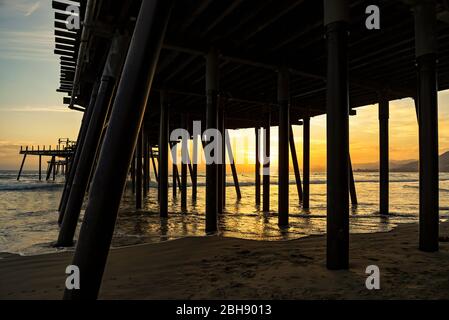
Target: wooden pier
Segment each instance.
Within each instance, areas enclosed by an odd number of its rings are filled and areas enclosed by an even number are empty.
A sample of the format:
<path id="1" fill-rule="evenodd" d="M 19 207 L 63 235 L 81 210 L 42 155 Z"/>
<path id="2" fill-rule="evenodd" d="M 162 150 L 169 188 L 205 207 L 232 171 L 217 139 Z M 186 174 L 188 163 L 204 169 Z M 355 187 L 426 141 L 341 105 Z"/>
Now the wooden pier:
<path id="1" fill-rule="evenodd" d="M 365 23 L 367 2 L 354 0 L 210 1 L 140 0 L 116 2 L 81 0 L 79 4 L 83 26 L 80 30 L 68 30 L 64 21 L 69 15 L 64 2 L 54 0 L 56 54 L 60 56 L 61 74 L 59 91 L 67 94 L 63 101 L 70 108 L 84 113 L 76 149 L 59 208 L 61 228 L 58 244 L 62 246 L 72 245 L 82 202 L 88 189 L 88 202 L 73 261 L 82 270 L 81 290 L 65 291 L 65 299 L 93 299 L 97 297 L 126 180 L 131 177 L 136 198 L 136 207 L 140 208 L 148 190 L 150 161 L 157 170 L 159 210 L 162 219 L 170 219 L 168 204 L 170 131 L 184 127 L 193 139 L 192 121 L 200 121 L 204 129 L 223 129 L 262 128 L 265 135 L 256 134 L 256 153 L 264 155 L 255 164 L 256 197 L 255 211 L 262 195 L 262 211 L 277 210 L 279 228 L 287 228 L 289 224 L 289 190 L 290 152 L 295 154 L 292 159 L 299 195 L 307 212 L 310 201 L 310 128 L 313 117 L 326 114 L 327 124 L 327 266 L 331 270 L 349 268 L 349 205 L 357 203 L 349 146 L 349 118 L 361 106 L 379 103 L 380 145 L 380 212 L 388 216 L 388 136 L 389 101 L 410 97 L 416 101 L 420 140 L 420 250 L 432 252 L 438 250 L 438 152 L 437 91 L 449 89 L 449 26 L 447 1 L 419 0 L 414 1 L 386 0 L 374 1 L 380 10 L 381 26 L 379 30 L 368 29 Z M 227 199 L 223 175 L 227 166 L 214 162 L 206 165 L 206 189 L 205 234 L 218 232 L 217 219 Z M 270 129 L 273 125 L 279 127 L 278 204 L 270 204 Z M 173 194 L 180 187 L 182 200 L 180 210 L 185 210 L 187 198 L 187 172 L 191 170 L 192 200 L 196 198 L 197 168 L 184 163 L 173 168 Z M 303 157 L 302 180 L 291 127 L 303 125 Z M 233 177 L 238 191 L 238 174 L 233 166 Z M 212 141 L 202 140 L 205 147 Z M 197 148 L 191 158 L 198 157 Z M 156 149 L 158 162 L 153 161 Z"/>
<path id="2" fill-rule="evenodd" d="M 47 162 L 46 177 L 46 181 L 50 180 L 51 175 L 54 181 L 57 174 L 61 174 L 65 175 L 69 170 L 70 165 L 74 152 L 76 146 L 76 142 L 60 138 L 58 141 L 58 145 L 54 146 L 21 146 L 19 153 L 23 156 L 17 179 L 19 182 L 23 169 L 27 157 L 34 156 L 39 157 L 38 173 L 39 181 L 42 181 L 42 157 L 49 157 L 50 161 Z"/>

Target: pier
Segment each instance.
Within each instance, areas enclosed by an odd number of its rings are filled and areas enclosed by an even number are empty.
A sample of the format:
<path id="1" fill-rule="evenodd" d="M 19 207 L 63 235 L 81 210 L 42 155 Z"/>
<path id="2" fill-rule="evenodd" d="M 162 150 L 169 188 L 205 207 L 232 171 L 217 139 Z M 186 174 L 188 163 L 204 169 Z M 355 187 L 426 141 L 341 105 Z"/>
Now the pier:
<path id="1" fill-rule="evenodd" d="M 386 0 L 375 1 L 380 8 L 381 26 L 377 31 L 365 27 L 367 2 L 354 0 L 222 1 L 193 1 L 152 0 L 113 2 L 78 0 L 82 23 L 80 30 L 67 29 L 66 19 L 71 15 L 63 1 L 52 1 L 55 12 L 55 54 L 59 56 L 61 71 L 59 92 L 66 94 L 62 101 L 71 109 L 84 112 L 76 147 L 67 158 L 71 160 L 59 209 L 61 226 L 58 242 L 60 246 L 72 246 L 82 203 L 88 193 L 88 201 L 72 263 L 81 269 L 81 290 L 65 290 L 64 299 L 96 299 L 100 288 L 121 199 L 127 179 L 132 181 L 137 210 L 142 207 L 142 199 L 148 194 L 150 162 L 157 173 L 160 219 L 171 219 L 167 207 L 169 182 L 170 133 L 179 128 L 186 129 L 192 144 L 201 134 L 193 131 L 193 121 L 200 121 L 203 129 L 218 129 L 221 134 L 218 143 L 226 152 L 217 152 L 212 155 L 232 165 L 232 150 L 227 146 L 225 130 L 254 129 L 258 157 L 255 164 L 256 208 L 262 196 L 262 211 L 267 212 L 276 208 L 279 228 L 289 228 L 289 171 L 293 164 L 298 195 L 305 211 L 310 207 L 310 128 L 313 117 L 325 114 L 327 123 L 327 239 L 326 267 L 331 270 L 348 269 L 350 265 L 349 238 L 349 207 L 358 203 L 349 147 L 349 116 L 356 116 L 358 107 L 379 104 L 380 193 L 379 210 L 382 215 L 389 215 L 389 126 L 389 101 L 411 97 L 415 100 L 419 127 L 420 187 L 420 240 L 416 245 L 424 252 L 438 252 L 439 201 L 438 196 L 438 91 L 449 89 L 449 26 L 447 1 L 418 0 L 414 1 Z M 221 160 L 206 164 L 206 201 L 204 234 L 218 233 L 217 219 L 226 201 L 225 166 Z M 198 157 L 198 148 L 180 166 L 173 166 L 173 195 L 180 189 L 181 203 L 180 212 L 185 210 L 189 195 L 187 188 L 188 174 L 192 183 L 191 201 L 197 198 L 197 166 L 189 161 Z M 278 205 L 270 204 L 270 127 L 278 127 Z M 303 168 L 299 167 L 292 126 L 303 126 Z M 236 193 L 240 194 L 237 167 L 231 165 Z M 202 142 L 204 151 L 213 141 L 203 136 Z M 51 153 L 53 165 L 58 154 Z"/>
<path id="2" fill-rule="evenodd" d="M 39 157 L 38 174 L 39 181 L 42 181 L 42 163 L 43 157 L 48 157 L 51 159 L 47 162 L 46 177 L 47 182 L 52 176 L 54 181 L 57 174 L 61 174 L 65 175 L 69 171 L 71 160 L 77 143 L 67 138 L 59 138 L 57 146 L 21 146 L 19 154 L 23 156 L 17 178 L 19 182 L 23 169 L 27 157 L 34 156 Z"/>

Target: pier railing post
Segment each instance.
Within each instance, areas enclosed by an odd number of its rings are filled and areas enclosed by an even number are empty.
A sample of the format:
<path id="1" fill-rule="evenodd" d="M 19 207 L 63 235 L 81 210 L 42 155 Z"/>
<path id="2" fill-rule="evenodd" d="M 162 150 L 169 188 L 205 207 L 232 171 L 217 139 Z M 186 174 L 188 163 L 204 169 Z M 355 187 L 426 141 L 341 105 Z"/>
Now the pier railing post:
<path id="1" fill-rule="evenodd" d="M 437 36 L 435 3 L 431 1 L 418 1 L 414 8 L 415 18 L 415 51 L 418 76 L 417 94 L 419 110 L 419 171 L 420 189 L 419 196 L 420 200 L 419 213 L 419 250 L 431 252 L 439 250 L 439 166 L 438 143 L 438 119 L 437 74 Z"/>
<path id="2" fill-rule="evenodd" d="M 349 113 L 348 90 L 348 75 L 347 58 L 348 36 L 349 6 L 347 0 L 324 0 L 324 23 L 326 31 L 327 55 L 327 104 L 326 108 L 327 116 L 327 224 L 327 269 L 347 269 L 349 264 L 349 159 Z"/>
<path id="3" fill-rule="evenodd" d="M 115 36 L 110 47 L 107 61 L 106 61 L 97 96 L 91 115 L 91 120 L 87 130 L 83 144 L 80 146 L 81 150 L 77 166 L 73 168 L 74 175 L 71 187 L 68 190 L 68 197 L 56 246 L 71 246 L 77 225 L 81 209 L 88 186 L 90 177 L 94 171 L 97 152 L 102 140 L 102 134 L 108 112 L 112 101 L 112 97 L 116 83 L 119 77 L 128 44 L 128 36 Z"/>
<path id="4" fill-rule="evenodd" d="M 281 227 L 286 227 L 289 223 L 289 133 L 290 129 L 289 108 L 289 74 L 287 69 L 281 68 L 278 73 L 278 93 L 279 115 L 279 152 L 278 175 L 278 225 Z"/>
<path id="5" fill-rule="evenodd" d="M 143 0 L 140 9 L 136 24 L 109 121 L 92 184 L 84 218 L 72 264 L 79 267 L 81 277 L 80 290 L 65 290 L 64 299 L 97 299 L 113 233 L 121 198 L 123 193 L 128 171 L 147 103 L 173 2 L 168 0 Z"/>
<path id="6" fill-rule="evenodd" d="M 206 117 L 206 129 L 218 129 L 218 87 L 219 80 L 218 53 L 215 49 L 211 49 L 206 57 L 206 92 L 207 96 Z M 215 160 L 211 163 L 206 164 L 206 225 L 205 230 L 207 234 L 214 233 L 218 230 L 217 222 L 218 204 L 218 179 L 217 164 Z M 215 143 L 216 147 L 214 151 L 214 157 L 216 158 L 217 149 L 219 145 L 216 141 L 206 141 L 206 144 Z"/>
<path id="7" fill-rule="evenodd" d="M 378 110 L 379 118 L 379 179 L 380 183 L 379 188 L 380 214 L 385 215 L 389 213 L 389 102 L 387 97 L 383 94 L 379 98 Z"/>

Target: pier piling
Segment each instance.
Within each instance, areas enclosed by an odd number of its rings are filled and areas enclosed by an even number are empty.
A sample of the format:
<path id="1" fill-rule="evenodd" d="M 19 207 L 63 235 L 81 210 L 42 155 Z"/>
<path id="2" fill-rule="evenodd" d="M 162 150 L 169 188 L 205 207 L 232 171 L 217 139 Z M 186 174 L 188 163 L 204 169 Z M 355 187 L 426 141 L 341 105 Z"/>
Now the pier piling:
<path id="1" fill-rule="evenodd" d="M 380 214 L 385 215 L 389 214 L 389 103 L 388 98 L 384 95 L 380 95 L 378 107 L 379 119 L 379 179 L 380 183 L 379 188 Z"/>
<path id="2" fill-rule="evenodd" d="M 101 145 L 103 129 L 105 125 L 107 116 L 112 102 L 112 97 L 121 68 L 128 42 L 127 37 L 123 36 L 118 36 L 113 39 L 110 47 L 108 57 L 104 69 L 95 103 L 92 111 L 91 118 L 80 153 L 78 164 L 74 169 L 74 174 L 72 184 L 68 192 L 68 197 L 57 242 L 57 246 L 71 246 L 77 225 L 78 220 L 91 175 L 95 172 L 97 151 Z M 137 185 L 136 194 L 137 196 L 139 189 Z"/>
<path id="3" fill-rule="evenodd" d="M 168 151 L 169 143 L 169 104 L 168 97 L 166 92 L 160 92 L 160 121 L 159 144 L 159 148 L 158 153 L 159 157 L 158 162 L 158 172 L 159 206 L 159 212 L 161 217 L 168 217 L 168 157 L 169 149 Z"/>
<path id="4" fill-rule="evenodd" d="M 259 133 L 259 129 L 257 126 L 255 129 L 255 201 L 256 205 L 260 205 L 260 187 L 261 182 L 260 171 L 260 154 Z"/>
<path id="5" fill-rule="evenodd" d="M 89 104 L 84 112 L 77 140 L 75 147 L 75 153 L 73 158 L 72 165 L 66 169 L 67 174 L 66 175 L 67 177 L 64 186 L 63 191 L 58 209 L 59 213 L 58 222 L 59 226 L 62 223 L 67 203 L 68 198 L 78 164 L 85 138 L 91 119 L 93 111 L 96 101 L 100 84 L 100 81 L 96 81 L 93 87 L 90 98 Z M 45 145 L 44 148 L 45 151 Z"/>
<path id="6" fill-rule="evenodd" d="M 300 174 L 299 165 L 296 152 L 296 148 L 294 139 L 293 128 L 294 127 L 290 126 L 289 135 L 290 152 L 291 152 L 292 159 L 294 170 L 296 184 L 299 202 L 300 205 L 303 199 L 303 191 L 301 182 L 301 178 Z"/>
<path id="7" fill-rule="evenodd" d="M 349 7 L 346 0 L 324 0 L 324 20 L 326 36 L 327 54 L 327 98 L 326 109 L 327 115 L 326 119 L 327 137 L 327 269 L 347 269 L 349 264 L 349 159 L 349 113 L 348 90 L 348 77 L 347 58 Z"/>
<path id="8" fill-rule="evenodd" d="M 143 185 L 142 180 L 143 176 L 142 172 L 143 168 L 142 164 L 143 150 L 142 151 L 143 145 L 143 130 L 141 129 L 138 135 L 136 150 L 136 186 L 135 201 L 135 205 L 136 209 L 141 209 L 142 207 L 142 189 Z"/>
<path id="9" fill-rule="evenodd" d="M 219 83 L 218 53 L 215 49 L 211 49 L 206 57 L 206 92 L 207 96 L 206 119 L 206 129 L 218 129 L 218 81 Z M 217 150 L 214 150 L 214 161 L 210 163 L 206 164 L 206 225 L 205 230 L 207 234 L 215 233 L 218 229 L 217 223 L 218 203 L 218 183 L 217 160 Z M 210 137 L 208 137 L 209 141 L 205 144 L 214 143 L 217 149 L 220 144 L 216 141 L 211 141 Z"/>
<path id="10" fill-rule="evenodd" d="M 415 18 L 415 46 L 416 64 L 418 76 L 418 94 L 417 92 L 419 111 L 419 185 L 420 189 L 419 196 L 420 200 L 419 215 L 419 246 L 420 250 L 429 252 L 438 251 L 439 247 L 439 166 L 438 141 L 438 112 L 437 89 L 437 57 L 436 48 L 437 44 L 436 31 L 436 10 L 434 1 L 418 1 L 414 8 Z"/>
<path id="11" fill-rule="evenodd" d="M 134 32 L 118 88 L 93 180 L 84 219 L 72 264 L 78 266 L 82 275 L 80 290 L 65 290 L 64 299 L 97 299 L 115 224 L 119 206 L 132 156 L 134 150 L 146 107 L 149 94 L 173 2 L 168 0 L 143 0 L 141 5 Z"/>
<path id="12" fill-rule="evenodd" d="M 272 112 L 268 111 L 265 116 L 264 131 L 264 137 L 263 150 L 264 148 L 263 157 L 263 211 L 266 212 L 270 211 L 270 135 L 271 117 L 271 113 Z"/>
<path id="13" fill-rule="evenodd" d="M 17 181 L 19 181 L 22 173 L 23 168 L 27 155 L 27 153 L 24 153 L 23 157 L 19 171 L 17 178 Z"/>
<path id="14" fill-rule="evenodd" d="M 349 154 L 349 191 L 350 195 L 351 203 L 354 207 L 358 205 L 358 201 L 357 196 L 355 182 L 353 171 L 351 158 Z"/>
<path id="15" fill-rule="evenodd" d="M 303 204 L 303 208 L 307 210 L 310 206 L 310 118 L 307 114 L 303 119 Z"/>
<path id="16" fill-rule="evenodd" d="M 278 140 L 279 150 L 278 177 L 278 225 L 281 227 L 287 227 L 289 222 L 289 143 L 288 145 L 290 128 L 289 109 L 289 77 L 288 70 L 284 68 L 281 68 L 278 73 L 278 92 L 279 114 L 279 142 Z"/>
<path id="17" fill-rule="evenodd" d="M 189 159 L 188 152 L 188 146 L 187 142 L 182 141 L 181 146 L 182 159 L 181 166 L 181 210 L 186 213 L 187 207 L 187 172 Z M 187 123 L 185 115 L 183 115 L 182 118 L 182 127 L 187 130 Z"/>
<path id="18" fill-rule="evenodd" d="M 234 188 L 235 186 L 236 196 L 237 200 L 241 200 L 242 197 L 239 183 L 237 171 L 234 157 L 230 140 L 228 131 L 225 131 L 225 139 L 226 149 L 228 153 L 229 160 L 233 178 Z"/>

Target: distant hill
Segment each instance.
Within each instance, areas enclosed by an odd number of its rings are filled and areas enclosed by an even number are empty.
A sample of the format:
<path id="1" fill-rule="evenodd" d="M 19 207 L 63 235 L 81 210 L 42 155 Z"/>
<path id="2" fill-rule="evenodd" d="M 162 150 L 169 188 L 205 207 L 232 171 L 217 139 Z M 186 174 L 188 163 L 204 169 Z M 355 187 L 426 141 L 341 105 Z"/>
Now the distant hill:
<path id="1" fill-rule="evenodd" d="M 416 160 L 390 160 L 390 171 L 395 172 L 417 172 L 419 167 L 419 162 Z M 368 172 L 372 171 L 376 172 L 379 168 L 379 162 L 374 162 L 372 163 L 364 163 L 354 164 L 352 168 L 356 171 Z M 439 156 L 439 166 L 440 172 L 449 172 L 449 150 Z"/>
<path id="2" fill-rule="evenodd" d="M 419 161 L 415 160 L 408 163 L 395 167 L 391 168 L 391 171 L 400 172 L 413 172 L 418 171 L 419 167 Z M 439 156 L 439 168 L 440 172 L 449 172 L 449 151 L 447 151 Z"/>
<path id="3" fill-rule="evenodd" d="M 363 171 L 367 172 L 374 171 L 374 172 L 379 170 L 379 162 L 372 162 L 368 163 L 354 163 L 352 168 L 356 171 Z M 410 159 L 408 160 L 390 160 L 390 168 L 395 168 L 409 163 L 414 161 L 416 160 Z"/>

